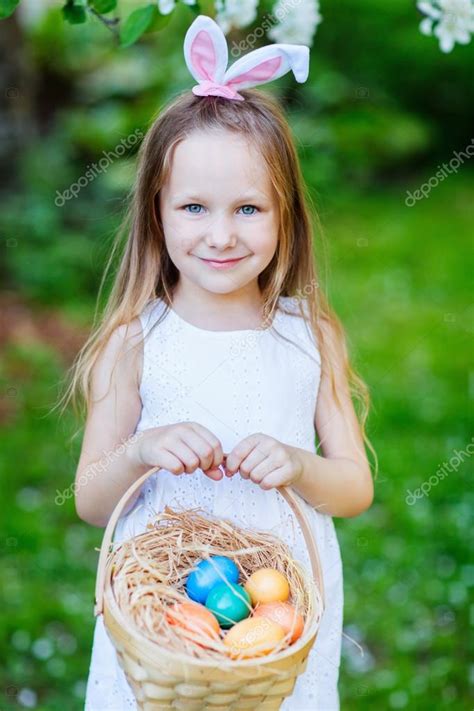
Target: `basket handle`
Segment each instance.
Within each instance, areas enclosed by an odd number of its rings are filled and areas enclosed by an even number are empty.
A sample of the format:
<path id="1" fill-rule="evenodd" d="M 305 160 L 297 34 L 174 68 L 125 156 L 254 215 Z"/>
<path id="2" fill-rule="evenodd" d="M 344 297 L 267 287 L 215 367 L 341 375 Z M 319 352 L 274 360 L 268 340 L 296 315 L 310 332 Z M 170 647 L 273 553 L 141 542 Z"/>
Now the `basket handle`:
<path id="1" fill-rule="evenodd" d="M 109 519 L 105 529 L 100 551 L 96 581 L 95 596 L 94 617 L 103 613 L 103 601 L 106 565 L 113 534 L 117 523 L 127 503 L 140 486 L 154 473 L 162 467 L 154 467 L 137 479 L 121 497 Z M 298 498 L 289 486 L 281 486 L 276 488 L 289 505 L 298 520 L 308 549 L 313 575 L 321 594 L 324 606 L 325 600 L 321 565 L 318 550 L 308 518 Z"/>

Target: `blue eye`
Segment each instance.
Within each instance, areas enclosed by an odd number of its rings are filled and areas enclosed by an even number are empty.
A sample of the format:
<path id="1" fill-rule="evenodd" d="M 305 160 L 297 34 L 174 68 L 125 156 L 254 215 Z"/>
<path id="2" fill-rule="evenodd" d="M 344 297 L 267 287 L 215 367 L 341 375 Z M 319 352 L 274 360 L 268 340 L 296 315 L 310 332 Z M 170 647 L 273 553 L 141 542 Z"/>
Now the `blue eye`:
<path id="1" fill-rule="evenodd" d="M 186 210 L 186 208 L 191 207 L 202 207 L 201 205 L 197 204 L 190 204 L 186 205 L 182 208 Z M 191 214 L 199 214 L 199 212 L 197 211 L 191 211 Z"/>
<path id="2" fill-rule="evenodd" d="M 200 214 L 200 208 L 202 208 L 202 205 L 195 203 L 187 204 L 182 208 L 190 214 Z M 240 209 L 244 210 L 249 207 L 253 212 L 244 212 L 245 215 L 250 216 L 254 215 L 258 209 L 258 208 L 252 205 L 245 205 Z M 199 208 L 198 210 L 189 210 L 186 208 L 195 208 Z"/>
<path id="3" fill-rule="evenodd" d="M 242 209 L 249 208 L 250 208 L 255 211 L 256 211 L 259 209 L 252 205 L 246 205 L 242 207 Z M 247 212 L 243 214 L 245 214 L 250 216 L 255 214 L 255 212 L 250 212 L 252 213 Z"/>

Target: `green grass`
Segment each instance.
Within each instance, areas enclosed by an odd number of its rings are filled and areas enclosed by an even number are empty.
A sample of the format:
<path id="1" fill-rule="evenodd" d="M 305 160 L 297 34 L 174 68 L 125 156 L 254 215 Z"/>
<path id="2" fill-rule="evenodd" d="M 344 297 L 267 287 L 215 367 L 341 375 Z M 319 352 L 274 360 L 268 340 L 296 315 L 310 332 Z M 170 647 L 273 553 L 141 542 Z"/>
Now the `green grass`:
<path id="1" fill-rule="evenodd" d="M 348 330 L 356 365 L 371 388 L 375 408 L 368 430 L 381 462 L 373 507 L 359 518 L 336 521 L 345 569 L 345 631 L 363 647 L 363 657 L 350 641 L 344 640 L 340 688 L 343 710 L 360 711 L 373 701 L 378 709 L 449 709 L 462 711 L 469 707 L 468 674 L 468 627 L 474 616 L 468 593 L 474 581 L 474 566 L 469 563 L 473 498 L 468 486 L 472 461 L 468 459 L 413 505 L 406 504 L 407 489 L 415 490 L 458 450 L 464 450 L 473 435 L 468 423 L 474 381 L 469 376 L 469 355 L 473 329 L 472 286 L 468 234 L 473 182 L 467 174 L 458 174 L 438 186 L 429 197 L 409 209 L 404 205 L 405 191 L 419 187 L 415 184 L 360 194 L 341 193 L 322 196 L 320 208 L 330 251 L 331 297 Z M 2 536 L 4 602 L 0 631 L 2 643 L 1 708 L 18 708 L 28 688 L 36 693 L 36 708 L 59 711 L 81 709 L 92 644 L 94 578 L 102 532 L 77 520 L 72 499 L 61 506 L 55 504 L 56 489 L 63 490 L 71 483 L 79 452 L 79 443 L 68 444 L 73 425 L 69 415 L 63 422 L 46 416 L 64 372 L 61 358 L 50 348 L 9 346 L 1 364 L 3 408 L 9 411 L 0 463 L 6 503 Z M 71 302 L 63 307 L 72 314 Z"/>
<path id="2" fill-rule="evenodd" d="M 404 204 L 406 186 L 398 191 L 331 199 L 322 211 L 330 249 L 332 267 L 331 296 L 348 329 L 357 365 L 370 387 L 375 409 L 370 421 L 370 434 L 379 456 L 381 470 L 375 486 L 375 503 L 368 513 L 354 520 L 336 520 L 345 566 L 345 623 L 348 633 L 364 647 L 364 657 L 351 642 L 344 643 L 341 689 L 342 707 L 356 711 L 375 700 L 380 708 L 430 709 L 435 708 L 466 709 L 468 704 L 467 673 L 468 660 L 469 588 L 474 583 L 474 566 L 468 564 L 473 497 L 468 486 L 472 463 L 467 454 L 458 469 L 432 485 L 427 495 L 408 506 L 406 490 L 415 491 L 458 451 L 472 443 L 472 370 L 470 376 L 473 325 L 469 209 L 473 197 L 470 179 L 457 177 L 440 185 L 429 197 L 408 209 Z"/>

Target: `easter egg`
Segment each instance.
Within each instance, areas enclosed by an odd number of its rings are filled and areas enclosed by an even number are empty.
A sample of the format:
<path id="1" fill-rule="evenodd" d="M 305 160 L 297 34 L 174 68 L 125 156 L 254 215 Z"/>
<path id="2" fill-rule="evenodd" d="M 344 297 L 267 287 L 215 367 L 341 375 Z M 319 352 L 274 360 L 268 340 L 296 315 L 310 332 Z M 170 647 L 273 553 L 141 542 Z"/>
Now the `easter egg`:
<path id="1" fill-rule="evenodd" d="M 196 569 L 191 572 L 186 581 L 186 592 L 191 599 L 197 602 L 204 604 L 209 593 L 215 585 L 222 583 L 226 580 L 230 583 L 237 583 L 239 576 L 239 570 L 236 565 L 230 558 L 223 556 L 212 556 L 208 559 L 202 560 L 197 564 Z"/>
<path id="2" fill-rule="evenodd" d="M 285 636 L 285 632 L 283 628 L 272 620 L 264 617 L 251 617 L 239 622 L 231 628 L 224 638 L 224 644 L 228 649 L 229 655 L 233 658 L 238 656 L 247 657 L 258 657 L 272 652 Z"/>
<path id="3" fill-rule="evenodd" d="M 172 606 L 167 609 L 165 615 L 166 619 L 170 625 L 177 626 L 186 631 L 216 640 L 219 639 L 220 626 L 216 618 L 209 609 L 198 603 L 189 603 L 185 602 L 181 603 L 175 602 Z M 199 646 L 206 646 L 204 643 Z"/>
<path id="4" fill-rule="evenodd" d="M 252 604 L 274 602 L 285 602 L 288 598 L 290 592 L 288 582 L 284 575 L 275 569 L 269 568 L 263 568 L 254 572 L 247 581 L 244 586 L 251 598 Z"/>
<path id="5" fill-rule="evenodd" d="M 206 606 L 216 617 L 221 627 L 225 628 L 229 628 L 237 622 L 249 616 L 251 612 L 250 599 L 250 595 L 239 585 L 222 583 L 213 587 L 206 600 Z"/>
<path id="6" fill-rule="evenodd" d="M 299 614 L 294 606 L 286 602 L 273 602 L 261 604 L 257 606 L 253 614 L 253 618 L 260 617 L 264 617 L 272 620 L 281 626 L 284 630 L 286 634 L 290 634 L 290 644 L 294 643 L 301 635 L 303 631 L 304 625 L 303 617 Z"/>

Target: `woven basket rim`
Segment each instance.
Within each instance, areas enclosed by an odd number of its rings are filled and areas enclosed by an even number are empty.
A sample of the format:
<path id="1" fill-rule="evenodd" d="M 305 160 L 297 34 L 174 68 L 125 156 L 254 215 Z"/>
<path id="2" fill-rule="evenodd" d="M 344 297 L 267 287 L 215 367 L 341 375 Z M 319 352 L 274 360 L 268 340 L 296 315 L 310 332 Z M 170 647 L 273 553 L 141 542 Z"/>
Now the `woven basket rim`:
<path id="1" fill-rule="evenodd" d="M 295 653 L 318 633 L 325 607 L 322 601 L 319 618 L 315 614 L 307 630 L 296 642 L 277 652 L 258 657 L 238 660 L 217 659 L 207 660 L 196 658 L 177 651 L 165 648 L 140 632 L 123 614 L 116 601 L 111 583 L 112 563 L 110 558 L 107 564 L 105 582 L 103 619 L 105 615 L 105 604 L 108 608 L 108 611 L 120 624 L 135 641 L 150 648 L 150 653 L 159 650 L 175 661 L 206 668 L 213 668 L 217 665 L 225 669 L 245 668 L 265 664 L 276 663 Z M 311 582 L 315 586 L 315 582 L 309 574 L 305 566 L 299 564 L 307 582 Z M 316 594 L 312 587 L 310 593 L 315 604 Z"/>

